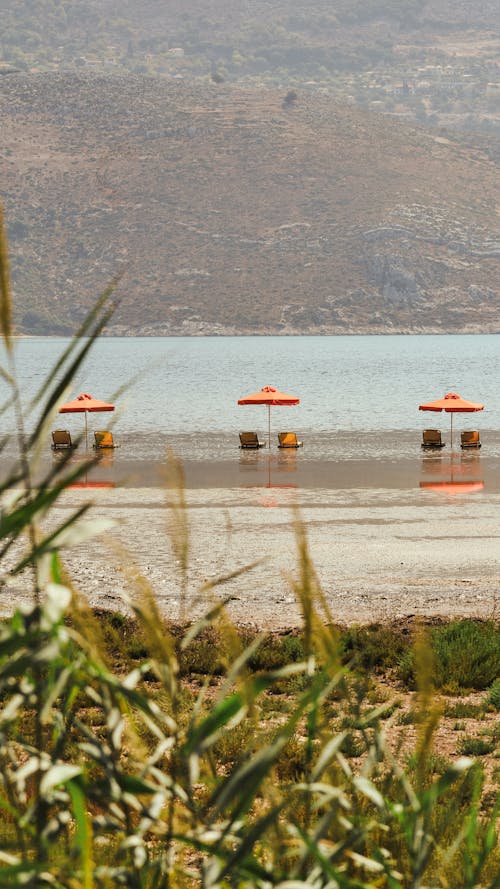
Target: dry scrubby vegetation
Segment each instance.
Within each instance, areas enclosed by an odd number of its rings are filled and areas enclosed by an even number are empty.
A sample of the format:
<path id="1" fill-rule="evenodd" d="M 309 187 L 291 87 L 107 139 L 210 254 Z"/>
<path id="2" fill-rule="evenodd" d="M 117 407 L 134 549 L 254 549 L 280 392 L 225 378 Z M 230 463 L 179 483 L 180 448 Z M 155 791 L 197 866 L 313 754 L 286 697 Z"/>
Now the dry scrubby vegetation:
<path id="1" fill-rule="evenodd" d="M 84 73 L 22 74 L 0 78 L 0 114 L 3 118 L 0 169 L 12 250 L 12 275 L 18 294 L 15 319 L 18 332 L 41 335 L 73 333 L 105 283 L 121 268 L 120 306 L 106 332 L 116 335 L 336 334 L 406 332 L 498 332 L 498 171 L 485 143 L 467 146 L 461 136 L 441 136 L 392 119 L 335 103 L 330 96 L 299 92 L 298 99 L 285 104 L 287 89 L 257 89 L 147 77 Z"/>
<path id="2" fill-rule="evenodd" d="M 412 638 L 387 626 L 339 629 L 329 617 L 310 559 L 304 530 L 297 521 L 297 579 L 293 585 L 303 611 L 303 631 L 277 637 L 237 632 L 217 592 L 225 577 L 213 582 L 215 606 L 198 625 L 168 626 L 156 611 L 154 592 L 143 577 L 135 577 L 137 596 L 127 604 L 135 616 L 91 613 L 65 574 L 59 551 L 100 531 L 85 508 L 46 535 L 40 522 L 67 483 L 86 470 L 58 460 L 35 490 L 30 482 L 32 465 L 53 410 L 110 314 L 108 294 L 101 300 L 44 385 L 44 406 L 37 430 L 25 437 L 11 336 L 11 304 L 6 252 L 0 240 L 0 322 L 8 358 L 3 374 L 17 413 L 20 454 L 14 473 L 1 481 L 0 554 L 8 552 L 14 541 L 25 537 L 28 551 L 12 572 L 32 571 L 33 603 L 2 622 L 0 633 L 0 886 L 82 889 L 185 887 L 328 887 L 332 889 L 418 889 L 440 887 L 496 889 L 500 884 L 500 857 L 496 838 L 498 766 L 490 751 L 498 736 L 498 625 L 494 622 L 465 621 L 419 629 Z M 189 558 L 189 537 L 179 469 L 172 460 L 171 533 L 183 590 Z M 458 741 L 451 757 L 442 756 L 434 743 L 443 722 L 453 720 Z M 488 768 L 481 762 L 490 749 Z"/>
<path id="3" fill-rule="evenodd" d="M 117 335 L 334 334 L 396 332 L 498 332 L 498 317 L 498 74 L 497 3 L 493 0 L 311 0 L 306 6 L 298 0 L 223 0 L 160 3 L 154 0 L 22 0 L 3 4 L 0 38 L 0 177 L 10 220 L 14 280 L 18 287 L 17 330 L 31 335 L 73 334 L 100 289 L 118 267 L 125 268 L 122 305 L 108 332 Z"/>

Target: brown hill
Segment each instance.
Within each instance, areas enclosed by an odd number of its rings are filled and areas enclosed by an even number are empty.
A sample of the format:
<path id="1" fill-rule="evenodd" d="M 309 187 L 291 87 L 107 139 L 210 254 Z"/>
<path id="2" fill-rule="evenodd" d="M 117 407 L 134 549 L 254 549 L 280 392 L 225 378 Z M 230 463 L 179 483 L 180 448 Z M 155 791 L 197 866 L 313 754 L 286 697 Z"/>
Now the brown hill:
<path id="1" fill-rule="evenodd" d="M 33 75 L 11 74 L 0 79 L 0 111 L 2 119 L 1 178 L 9 227 L 19 330 L 34 333 L 71 331 L 98 292 L 119 269 L 124 272 L 119 288 L 122 300 L 112 331 L 116 333 L 261 333 L 498 330 L 498 174 L 491 156 L 453 138 L 410 127 L 392 118 L 336 105 L 328 96 L 298 92 L 296 98 L 282 90 L 241 89 L 223 83 L 188 85 L 184 82 L 135 76 Z"/>

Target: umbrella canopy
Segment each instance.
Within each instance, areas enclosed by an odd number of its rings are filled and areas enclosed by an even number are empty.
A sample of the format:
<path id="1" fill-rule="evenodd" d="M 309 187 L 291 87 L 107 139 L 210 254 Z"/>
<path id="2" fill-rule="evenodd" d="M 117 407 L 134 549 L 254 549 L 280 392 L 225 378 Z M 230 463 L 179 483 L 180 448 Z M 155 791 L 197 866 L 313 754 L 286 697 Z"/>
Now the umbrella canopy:
<path id="1" fill-rule="evenodd" d="M 267 405 L 268 409 L 268 446 L 270 449 L 270 410 L 271 406 L 289 406 L 299 404 L 300 398 L 282 392 L 271 386 L 266 386 L 257 392 L 238 400 L 238 405 Z"/>
<path id="2" fill-rule="evenodd" d="M 88 448 L 87 414 L 90 412 L 97 412 L 114 411 L 115 407 L 114 405 L 97 399 L 87 393 L 82 393 L 75 400 L 65 403 L 59 410 L 60 413 L 85 413 L 85 427 L 86 447 Z"/>
<path id="3" fill-rule="evenodd" d="M 443 398 L 430 402 L 419 405 L 419 410 L 426 411 L 440 412 L 442 411 L 450 413 L 450 434 L 451 436 L 450 447 L 453 443 L 453 413 L 468 413 L 484 410 L 484 405 L 466 400 L 456 393 L 448 393 Z"/>

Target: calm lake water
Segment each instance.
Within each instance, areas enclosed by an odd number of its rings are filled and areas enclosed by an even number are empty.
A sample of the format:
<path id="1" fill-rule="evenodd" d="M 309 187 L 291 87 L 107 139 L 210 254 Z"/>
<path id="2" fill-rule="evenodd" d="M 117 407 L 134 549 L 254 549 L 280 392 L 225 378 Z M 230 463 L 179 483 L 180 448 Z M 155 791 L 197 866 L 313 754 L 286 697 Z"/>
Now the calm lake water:
<path id="1" fill-rule="evenodd" d="M 108 338 L 98 341 L 66 398 L 72 399 L 82 391 L 117 405 L 115 414 L 89 414 L 89 431 L 113 425 L 115 437 L 130 456 L 162 459 L 166 444 L 185 459 L 226 458 L 238 452 L 238 430 L 246 429 L 267 433 L 267 408 L 237 406 L 237 399 L 270 384 L 301 399 L 299 406 L 272 408 L 272 444 L 276 444 L 277 431 L 292 429 L 305 441 L 303 453 L 312 458 L 358 457 L 381 458 L 408 456 L 420 451 L 421 430 L 428 426 L 439 428 L 449 437 L 449 415 L 418 412 L 419 403 L 441 397 L 450 390 L 468 399 L 486 404 L 483 413 L 455 416 L 457 441 L 462 428 L 479 428 L 490 454 L 500 454 L 500 352 L 498 335 L 480 336 L 387 336 L 188 338 Z M 59 338 L 29 338 L 16 341 L 16 361 L 25 405 L 43 391 L 48 373 L 69 341 Z M 68 428 L 77 435 L 85 426 L 82 415 L 64 415 L 55 418 L 53 428 Z M 3 418 L 3 429 L 14 428 L 13 418 L 8 412 Z M 37 412 L 35 407 L 28 425 L 33 426 Z M 116 394 L 128 382 L 125 392 Z"/>

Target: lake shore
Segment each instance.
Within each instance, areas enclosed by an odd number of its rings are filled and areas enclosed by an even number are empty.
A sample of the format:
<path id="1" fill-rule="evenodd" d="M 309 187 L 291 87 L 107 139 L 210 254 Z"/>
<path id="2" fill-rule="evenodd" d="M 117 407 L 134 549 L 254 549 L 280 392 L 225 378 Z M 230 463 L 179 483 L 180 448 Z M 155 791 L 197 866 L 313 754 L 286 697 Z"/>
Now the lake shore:
<path id="1" fill-rule="evenodd" d="M 68 489 L 53 509 L 51 523 L 62 522 L 74 508 L 91 499 L 93 516 L 115 520 L 115 527 L 97 539 L 67 552 L 63 558 L 75 585 L 94 607 L 126 612 L 123 596 L 137 594 L 136 576 L 141 575 L 153 589 L 161 614 L 175 622 L 200 617 L 214 602 L 229 598 L 228 611 L 236 624 L 276 630 L 296 627 L 302 622 L 292 585 L 299 575 L 295 522 L 302 522 L 308 538 L 311 558 L 332 619 L 341 624 L 363 624 L 422 616 L 491 618 L 499 615 L 500 585 L 498 511 L 500 492 L 481 457 L 481 472 L 464 472 L 452 490 L 442 478 L 445 463 L 422 477 L 415 460 L 411 485 L 407 483 L 407 467 L 398 466 L 391 476 L 399 483 L 374 486 L 373 469 L 369 478 L 353 465 L 341 484 L 319 486 L 320 478 L 327 479 L 329 467 L 302 462 L 305 472 L 313 474 L 317 484 L 299 487 L 297 473 L 284 471 L 275 479 L 271 463 L 271 483 L 265 481 L 265 461 L 255 462 L 259 469 L 238 470 L 239 484 L 234 484 L 236 470 L 212 463 L 185 466 L 187 515 L 190 531 L 189 568 L 184 596 L 179 567 L 167 532 L 172 513 L 166 504 L 170 494 L 157 485 L 98 487 L 105 479 L 88 479 L 86 487 Z M 0 593 L 0 608 L 4 614 L 28 594 L 28 578 L 6 585 Z M 338 475 L 342 467 L 337 464 L 330 472 Z M 224 476 L 225 484 L 213 484 Z"/>
<path id="2" fill-rule="evenodd" d="M 489 438 L 486 449 L 466 451 L 445 449 L 441 451 L 424 451 L 414 439 L 400 438 L 396 447 L 379 448 L 375 456 L 369 453 L 365 443 L 360 441 L 358 452 L 353 457 L 352 434 L 345 437 L 350 443 L 343 447 L 341 438 L 328 457 L 314 452 L 312 443 L 300 449 L 242 450 L 225 441 L 217 448 L 215 436 L 212 452 L 207 456 L 183 456 L 181 460 L 185 486 L 189 490 L 209 489 L 272 488 L 289 487 L 298 491 L 381 489 L 399 491 L 430 487 L 434 485 L 481 485 L 486 493 L 500 493 L 500 437 Z M 130 453 L 130 447 L 125 446 L 99 453 L 96 463 L 80 481 L 88 487 L 119 487 L 124 489 L 163 488 L 169 479 L 168 450 L 164 444 L 149 452 L 146 447 L 139 455 Z M 71 454 L 68 466 L 71 470 L 96 456 L 92 449 L 86 451 L 83 445 Z M 42 458 L 34 479 L 41 478 L 55 460 L 67 459 L 65 452 L 52 452 Z M 8 461 L 0 456 L 0 468 L 6 472 Z"/>

